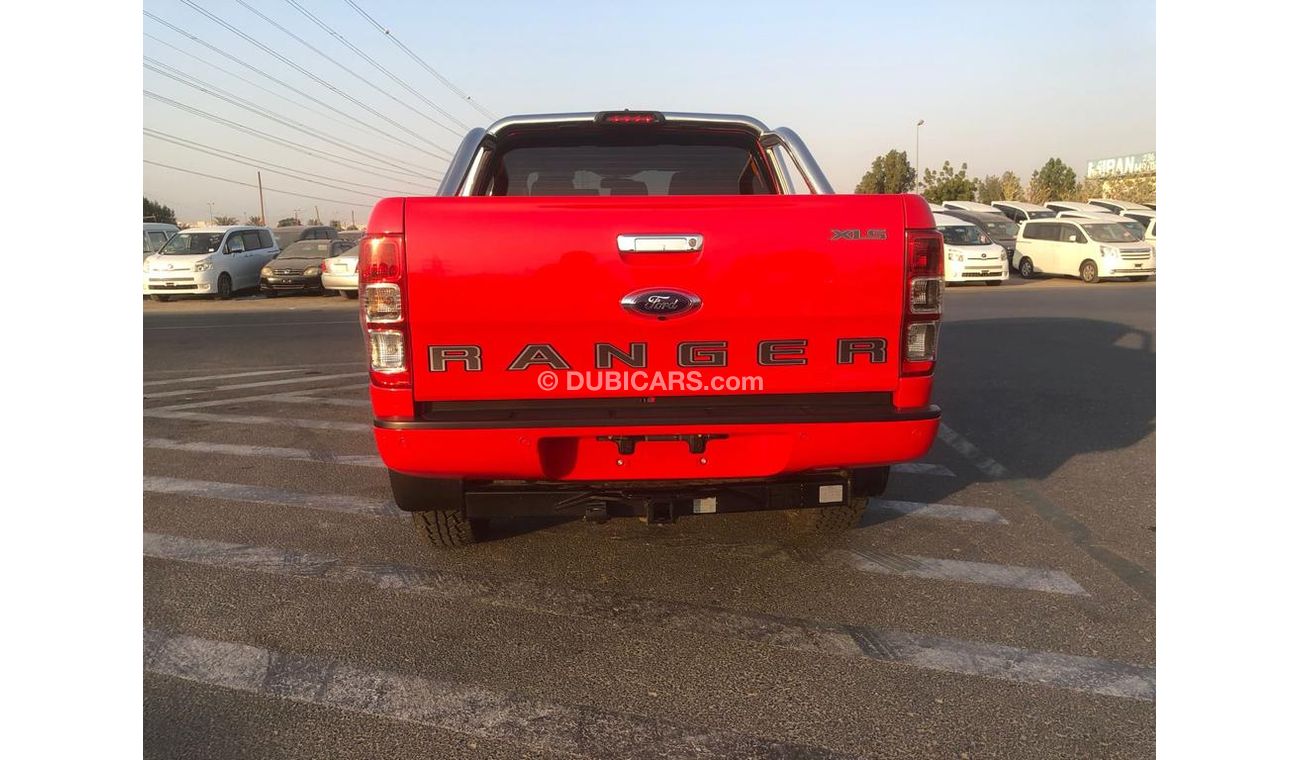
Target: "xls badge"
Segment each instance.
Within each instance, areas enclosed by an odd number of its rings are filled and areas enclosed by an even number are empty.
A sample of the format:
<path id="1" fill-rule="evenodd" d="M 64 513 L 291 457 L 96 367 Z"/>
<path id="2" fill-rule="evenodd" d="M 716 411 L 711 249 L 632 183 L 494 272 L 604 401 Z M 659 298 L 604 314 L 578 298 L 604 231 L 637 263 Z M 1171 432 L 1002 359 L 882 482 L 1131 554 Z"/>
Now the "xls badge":
<path id="1" fill-rule="evenodd" d="M 635 291 L 621 298 L 621 306 L 630 313 L 661 320 L 684 316 L 698 309 L 701 304 L 701 299 L 692 293 L 670 288 L 651 288 Z"/>
<path id="2" fill-rule="evenodd" d="M 871 228 L 866 230 L 854 229 L 831 229 L 831 235 L 830 240 L 834 241 L 839 240 L 848 240 L 852 241 L 863 240 L 883 240 L 887 239 L 886 230 L 879 228 Z"/>

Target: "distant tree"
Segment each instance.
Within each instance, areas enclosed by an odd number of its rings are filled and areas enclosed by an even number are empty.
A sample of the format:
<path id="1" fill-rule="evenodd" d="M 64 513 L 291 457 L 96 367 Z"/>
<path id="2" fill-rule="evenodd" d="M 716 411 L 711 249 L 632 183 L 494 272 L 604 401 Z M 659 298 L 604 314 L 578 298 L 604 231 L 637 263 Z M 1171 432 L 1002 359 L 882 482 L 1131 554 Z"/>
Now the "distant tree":
<path id="1" fill-rule="evenodd" d="M 959 171 L 955 171 L 949 161 L 944 161 L 940 171 L 925 170 L 922 180 L 922 194 L 932 203 L 940 203 L 952 200 L 974 200 L 976 189 L 976 182 L 966 177 L 967 164 L 963 163 Z"/>
<path id="2" fill-rule="evenodd" d="M 264 222 L 261 216 L 249 216 L 245 223 L 252 226 L 262 226 Z"/>
<path id="3" fill-rule="evenodd" d="M 906 153 L 892 148 L 889 152 L 874 159 L 869 171 L 863 176 L 854 193 L 885 194 L 909 193 L 916 184 L 916 171 L 909 163 Z"/>
<path id="4" fill-rule="evenodd" d="M 158 202 L 153 201 L 147 197 L 143 197 L 143 211 L 144 221 L 176 224 L 175 212 L 169 207 Z"/>
<path id="5" fill-rule="evenodd" d="M 215 225 L 231 225 L 238 224 L 238 220 L 237 217 L 229 216 L 225 216 L 217 215 L 213 220 Z"/>
<path id="6" fill-rule="evenodd" d="M 358 225 L 352 224 L 345 228 L 350 231 L 355 231 L 359 229 Z"/>
<path id="7" fill-rule="evenodd" d="M 1075 171 L 1058 158 L 1052 157 L 1041 168 L 1032 174 L 1029 189 L 1029 201 L 1040 204 L 1052 200 L 1066 200 L 1075 198 L 1081 190 Z"/>
<path id="8" fill-rule="evenodd" d="M 1007 170 L 1000 177 L 1002 200 L 1013 201 L 1025 201 L 1024 190 L 1018 177 L 1014 172 Z"/>
<path id="9" fill-rule="evenodd" d="M 993 175 L 989 175 L 976 182 L 977 198 L 979 202 L 987 204 L 993 201 L 1005 200 L 1002 189 L 1002 183 L 1000 177 Z"/>
<path id="10" fill-rule="evenodd" d="M 331 227 L 337 230 L 341 230 L 344 226 L 340 220 L 332 220 L 328 223 Z"/>
<path id="11" fill-rule="evenodd" d="M 316 226 L 321 225 L 321 221 L 317 218 L 313 218 L 308 220 L 307 224 L 309 225 Z"/>
<path id="12" fill-rule="evenodd" d="M 301 220 L 295 217 L 281 218 L 277 223 L 277 227 L 300 226 L 302 224 Z"/>

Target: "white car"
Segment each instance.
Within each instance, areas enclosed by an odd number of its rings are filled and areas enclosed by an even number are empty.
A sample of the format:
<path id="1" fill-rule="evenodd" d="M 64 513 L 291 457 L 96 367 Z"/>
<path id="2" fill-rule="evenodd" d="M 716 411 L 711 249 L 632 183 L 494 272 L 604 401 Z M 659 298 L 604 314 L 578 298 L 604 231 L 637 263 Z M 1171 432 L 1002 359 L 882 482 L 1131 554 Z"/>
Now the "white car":
<path id="1" fill-rule="evenodd" d="M 1040 205 L 1026 202 L 1014 201 L 995 201 L 990 205 L 1016 223 L 1020 224 L 1030 219 L 1054 217 L 1057 212 Z"/>
<path id="2" fill-rule="evenodd" d="M 1126 217 L 1104 212 L 1080 211 L 1062 211 L 1057 214 L 1058 218 L 1074 218 L 1091 219 L 1097 221 L 1104 221 L 1121 224 L 1139 239 L 1145 239 L 1146 224 Z"/>
<path id="3" fill-rule="evenodd" d="M 942 205 L 946 208 L 979 213 L 1001 213 L 1001 211 L 993 206 L 972 201 L 945 201 Z"/>
<path id="4" fill-rule="evenodd" d="M 258 287 L 261 268 L 280 252 L 269 228 L 250 226 L 215 226 L 183 230 L 171 237 L 159 252 L 144 260 L 143 285 L 144 293 L 159 301 L 166 301 L 177 294 L 206 295 L 226 299 L 239 290 Z"/>
<path id="5" fill-rule="evenodd" d="M 1099 206 L 1115 214 L 1123 215 L 1130 211 L 1153 212 L 1150 208 L 1144 204 L 1118 200 L 1089 198 L 1088 203 L 1092 205 Z"/>
<path id="6" fill-rule="evenodd" d="M 1088 203 L 1068 201 L 1048 201 L 1043 205 L 1047 208 L 1055 212 L 1070 211 L 1082 211 L 1089 212 L 1110 213 L 1108 209 Z"/>
<path id="7" fill-rule="evenodd" d="M 160 250 L 170 237 L 179 231 L 178 225 L 166 223 L 143 222 L 143 256 L 146 257 Z"/>
<path id="8" fill-rule="evenodd" d="M 945 282 L 984 282 L 989 285 L 1000 285 L 1009 275 L 1007 250 L 996 243 L 978 226 L 971 222 L 942 214 L 934 214 L 935 224 L 944 239 L 945 256 L 944 269 Z"/>
<path id="9" fill-rule="evenodd" d="M 929 207 L 932 212 L 936 214 L 945 212 L 947 210 L 944 206 L 932 203 L 928 203 Z"/>
<path id="10" fill-rule="evenodd" d="M 1096 283 L 1103 279 L 1127 277 L 1131 280 L 1144 280 L 1155 274 L 1155 257 L 1153 247 L 1135 236 L 1122 225 L 1110 221 L 1081 218 L 1033 219 L 1022 225 L 1016 246 L 1013 264 L 1022 277 L 1028 279 L 1037 274 L 1065 275 L 1078 277 L 1087 283 Z"/>
<path id="11" fill-rule="evenodd" d="M 321 283 L 323 289 L 336 291 L 350 299 L 356 299 L 358 295 L 358 260 L 359 246 L 355 246 L 340 255 L 322 262 Z"/>

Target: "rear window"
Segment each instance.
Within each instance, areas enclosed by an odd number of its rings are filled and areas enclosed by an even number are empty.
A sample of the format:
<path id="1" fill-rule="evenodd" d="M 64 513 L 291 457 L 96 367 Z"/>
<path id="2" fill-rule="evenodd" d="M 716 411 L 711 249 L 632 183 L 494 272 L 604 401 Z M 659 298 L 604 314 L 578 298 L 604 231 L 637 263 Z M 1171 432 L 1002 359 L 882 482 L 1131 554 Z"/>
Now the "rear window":
<path id="1" fill-rule="evenodd" d="M 1030 219 L 1051 218 L 1055 216 L 1055 212 L 1048 210 L 1042 210 L 1038 211 L 1029 211 L 1028 214 Z"/>
<path id="2" fill-rule="evenodd" d="M 567 129 L 521 133 L 504 140 L 494 158 L 488 186 L 476 194 L 507 196 L 740 195 L 773 194 L 772 182 L 756 141 L 745 133 L 705 132 L 696 129 L 599 127 L 590 129 Z"/>

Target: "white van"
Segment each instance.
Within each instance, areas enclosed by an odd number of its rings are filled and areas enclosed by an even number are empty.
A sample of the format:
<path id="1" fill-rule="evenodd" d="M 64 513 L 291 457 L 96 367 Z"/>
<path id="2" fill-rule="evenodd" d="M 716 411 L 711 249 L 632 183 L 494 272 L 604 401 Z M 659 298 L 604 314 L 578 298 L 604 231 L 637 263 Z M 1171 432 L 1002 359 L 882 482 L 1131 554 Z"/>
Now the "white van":
<path id="1" fill-rule="evenodd" d="M 943 214 L 934 214 L 935 225 L 943 237 L 946 260 L 944 264 L 944 282 L 984 282 L 989 285 L 1000 285 L 1009 275 L 1007 250 L 996 243 L 978 226 L 972 222 Z"/>
<path id="2" fill-rule="evenodd" d="M 1001 213 L 1000 210 L 990 205 L 971 201 L 945 201 L 942 205 L 947 208 L 965 211 L 983 213 Z"/>
<path id="3" fill-rule="evenodd" d="M 1084 211 L 1091 212 L 1110 213 L 1108 209 L 1087 203 L 1067 201 L 1049 201 L 1044 204 L 1046 208 L 1058 213 L 1064 211 Z"/>
<path id="4" fill-rule="evenodd" d="M 180 230 L 175 224 L 143 222 L 143 256 L 146 257 L 159 251 L 172 235 Z"/>
<path id="5" fill-rule="evenodd" d="M 143 292 L 158 301 L 167 301 L 175 294 L 196 294 L 228 299 L 235 291 L 258 287 L 261 268 L 280 252 L 269 228 L 248 226 L 216 226 L 188 229 L 177 233 L 156 253 L 144 260 Z"/>
<path id="6" fill-rule="evenodd" d="M 1121 225 L 1110 221 L 1076 218 L 1029 220 L 1021 227 L 1015 251 L 1013 264 L 1022 277 L 1027 279 L 1039 274 L 1077 276 L 1087 283 L 1095 283 L 1103 279 L 1127 277 L 1131 280 L 1144 280 L 1155 274 L 1155 258 L 1153 248 Z"/>
<path id="7" fill-rule="evenodd" d="M 1088 201 L 1089 204 L 1101 207 L 1115 214 L 1123 215 L 1129 211 L 1140 211 L 1149 212 L 1152 210 L 1145 205 L 1140 203 L 1108 199 L 1096 199 L 1090 198 Z"/>
<path id="8" fill-rule="evenodd" d="M 990 205 L 1016 223 L 1021 224 L 1029 219 L 1054 217 L 1057 212 L 1040 205 L 1026 202 L 1014 201 L 995 201 Z"/>
<path id="9" fill-rule="evenodd" d="M 1145 235 L 1146 224 L 1126 217 L 1106 212 L 1078 211 L 1062 211 L 1057 214 L 1058 218 L 1077 218 L 1116 223 L 1122 225 L 1139 239 L 1144 239 Z"/>

